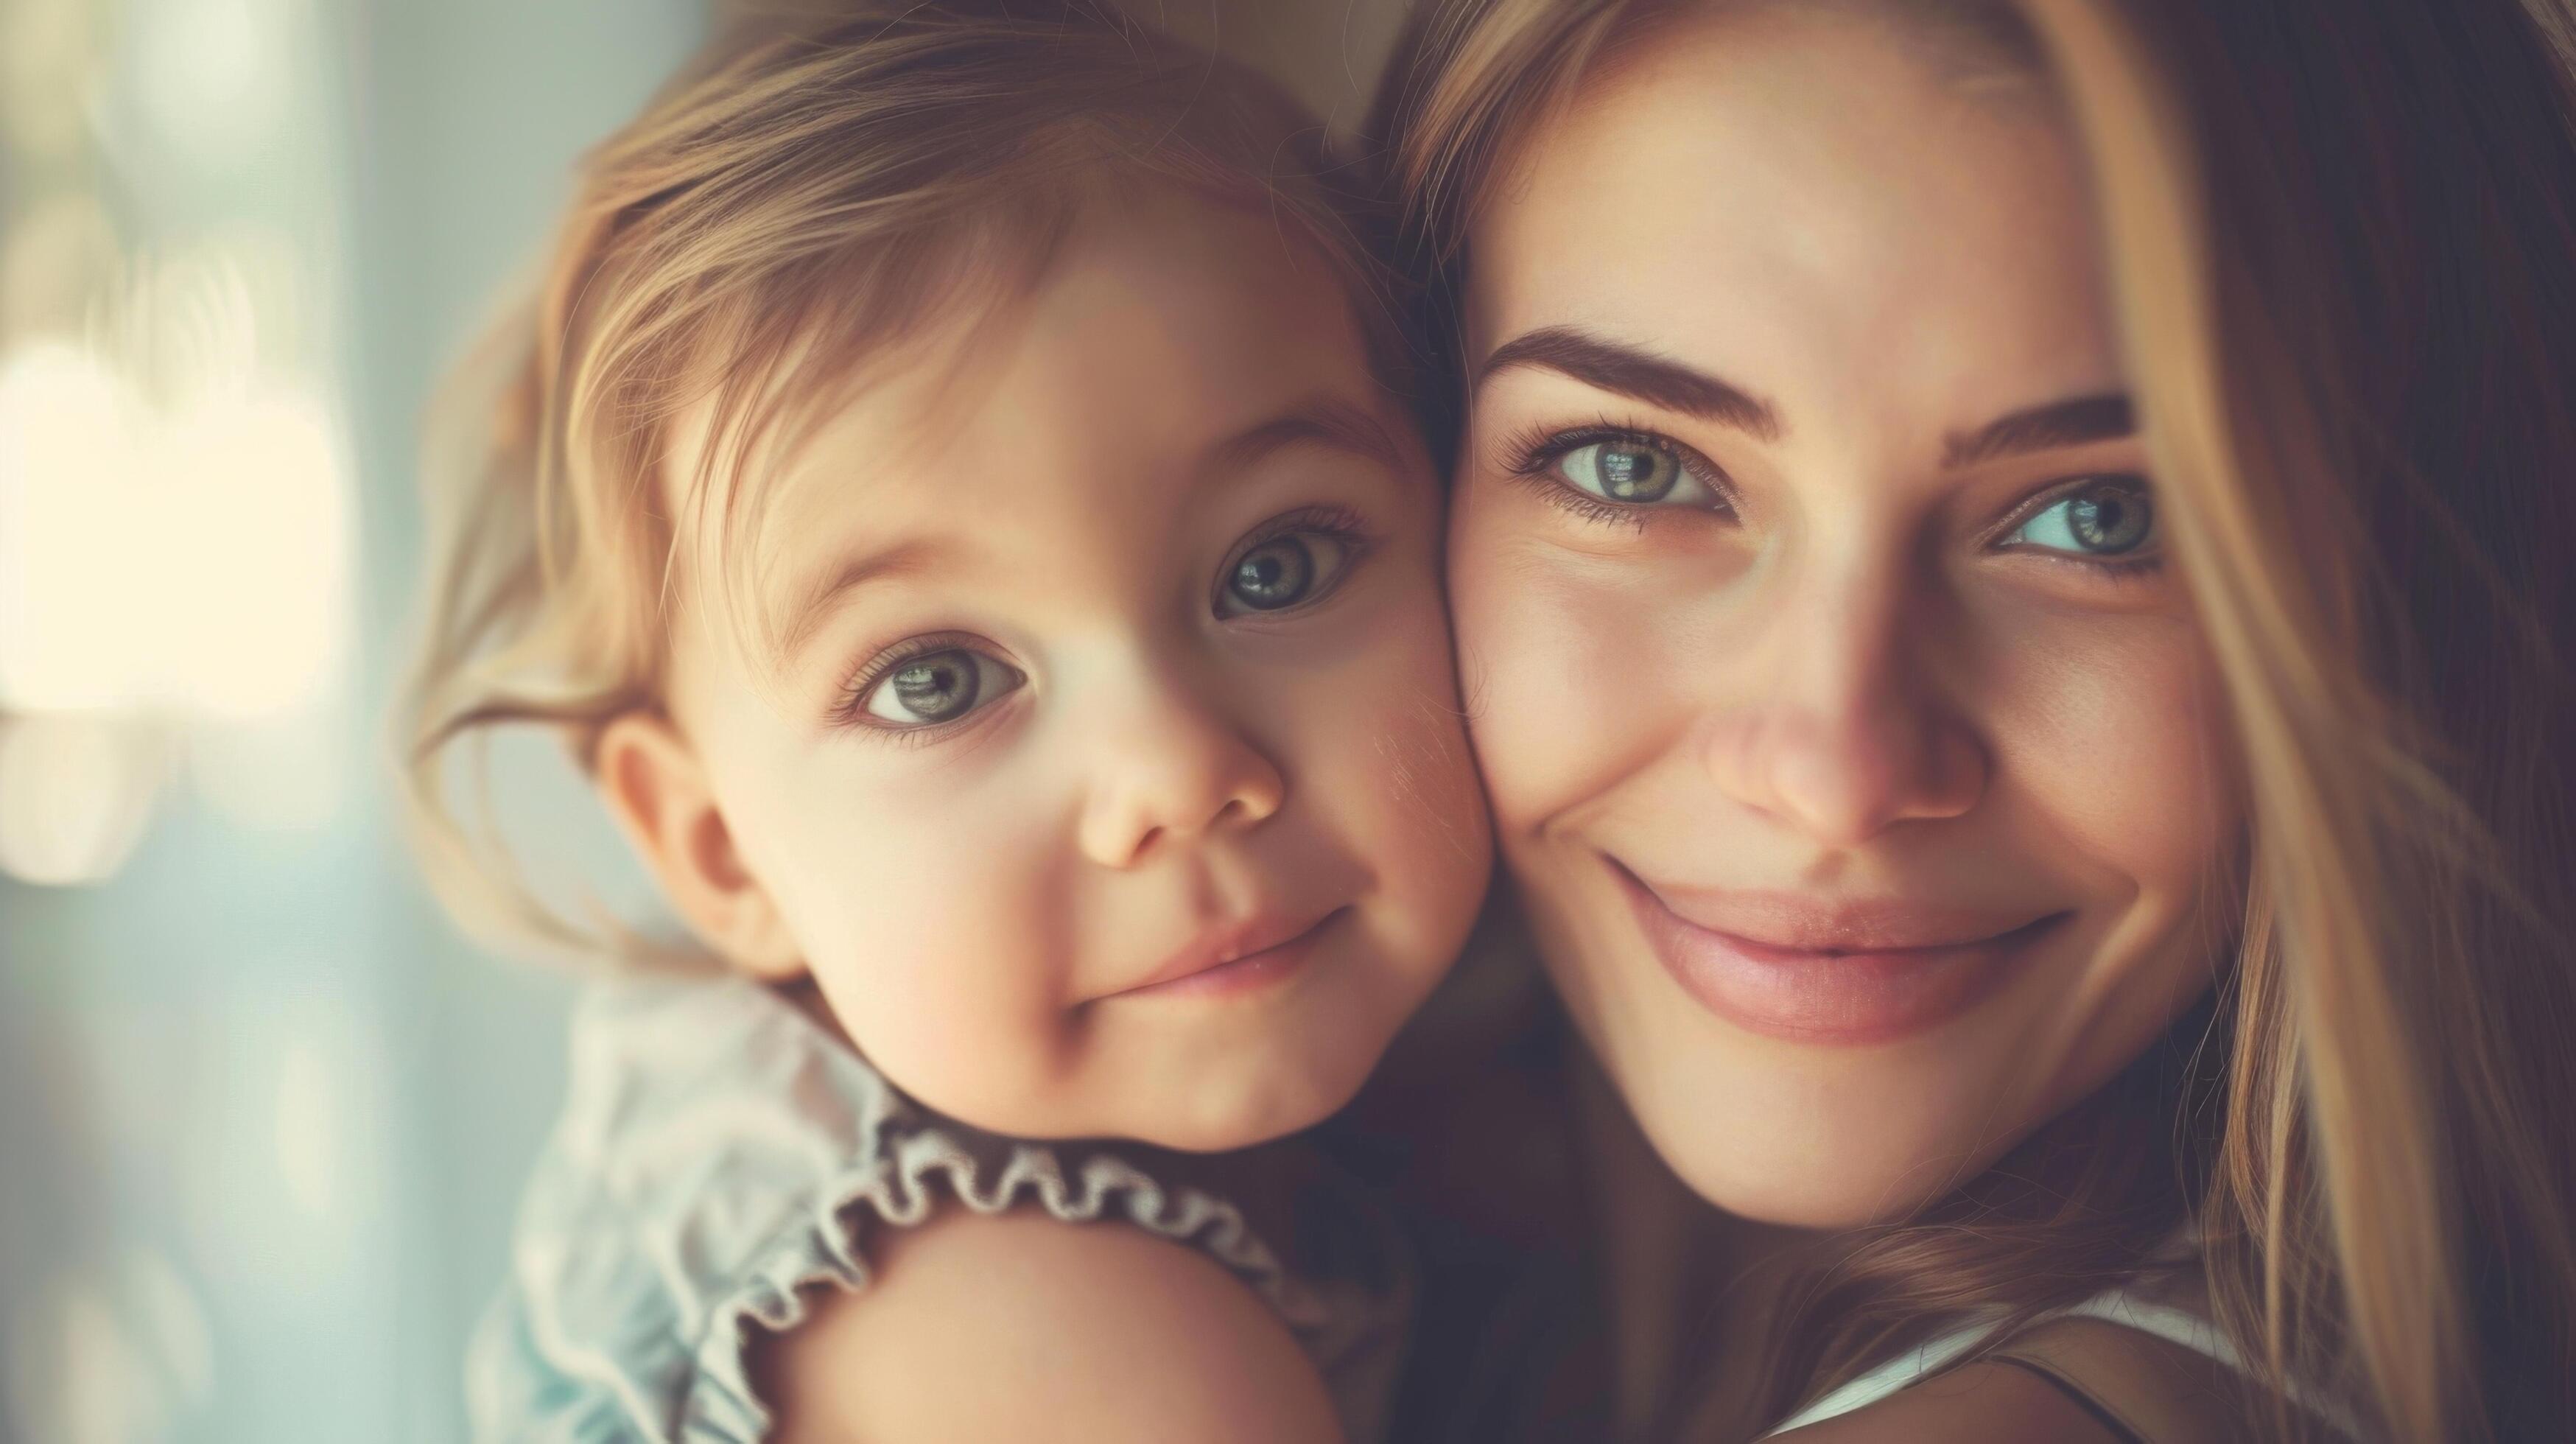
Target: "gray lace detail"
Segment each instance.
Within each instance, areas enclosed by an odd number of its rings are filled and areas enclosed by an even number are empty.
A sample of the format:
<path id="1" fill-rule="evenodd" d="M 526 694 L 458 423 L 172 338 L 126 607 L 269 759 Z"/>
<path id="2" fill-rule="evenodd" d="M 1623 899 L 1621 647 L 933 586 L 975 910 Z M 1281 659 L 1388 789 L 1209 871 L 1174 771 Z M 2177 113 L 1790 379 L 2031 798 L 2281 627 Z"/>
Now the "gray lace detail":
<path id="1" fill-rule="evenodd" d="M 568 1104 L 531 1183 L 515 1232 L 510 1281 L 468 1349 L 468 1398 L 477 1441 L 591 1444 L 638 1439 L 744 1444 L 764 1438 L 772 1419 L 747 1378 L 749 1325 L 780 1333 L 803 1321 L 816 1287 L 867 1288 L 870 1251 L 882 1230 L 913 1227 L 952 1204 L 987 1213 L 1032 1206 L 1069 1223 L 1124 1222 L 1206 1252 L 1269 1301 L 1316 1360 L 1337 1397 L 1353 1440 L 1373 1438 L 1402 1337 L 1403 1289 L 1309 1282 L 1292 1275 L 1232 1204 L 1191 1187 L 1168 1185 L 1101 1146 L 1029 1144 L 964 1129 L 914 1104 L 840 1041 L 774 994 L 741 980 L 621 980 L 588 994 L 575 1015 Z"/>

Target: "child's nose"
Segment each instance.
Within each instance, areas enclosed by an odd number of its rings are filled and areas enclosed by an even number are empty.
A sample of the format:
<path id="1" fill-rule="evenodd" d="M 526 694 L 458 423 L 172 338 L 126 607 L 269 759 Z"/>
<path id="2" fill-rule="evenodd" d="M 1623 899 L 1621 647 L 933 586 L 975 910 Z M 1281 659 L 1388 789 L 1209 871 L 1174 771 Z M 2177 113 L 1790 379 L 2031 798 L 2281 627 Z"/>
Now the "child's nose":
<path id="1" fill-rule="evenodd" d="M 1103 867 L 1124 868 L 1140 864 L 1168 845 L 1213 832 L 1253 827 L 1275 814 L 1285 801 L 1285 781 L 1279 769 L 1248 734 L 1185 679 L 1163 675 L 1145 677 L 1133 703 L 1107 719 L 1095 744 L 1095 780 L 1079 825 L 1083 854 Z"/>

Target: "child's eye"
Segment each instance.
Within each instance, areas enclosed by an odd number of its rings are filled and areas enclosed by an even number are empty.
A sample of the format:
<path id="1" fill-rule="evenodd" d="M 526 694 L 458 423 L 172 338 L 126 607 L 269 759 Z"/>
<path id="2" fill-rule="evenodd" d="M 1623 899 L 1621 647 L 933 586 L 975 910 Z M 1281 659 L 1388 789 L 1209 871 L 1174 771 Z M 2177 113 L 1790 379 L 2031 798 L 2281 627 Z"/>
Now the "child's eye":
<path id="1" fill-rule="evenodd" d="M 885 669 L 866 685 L 853 710 L 872 720 L 872 725 L 901 729 L 928 727 L 955 721 L 1019 688 L 1026 679 L 1015 669 L 975 649 L 950 647 L 914 654 Z"/>
<path id="2" fill-rule="evenodd" d="M 1344 509 L 1332 508 L 1294 514 L 1268 524 L 1228 561 L 1219 579 L 1214 609 L 1219 617 L 1282 612 L 1317 601 L 1338 585 L 1363 547 L 1354 522 Z"/>
<path id="3" fill-rule="evenodd" d="M 2037 510 L 1999 541 L 2002 546 L 2022 546 L 2084 558 L 2118 558 L 2136 556 L 2157 540 L 2153 502 L 2144 479 L 2133 475 L 2106 475 L 2084 479 Z"/>

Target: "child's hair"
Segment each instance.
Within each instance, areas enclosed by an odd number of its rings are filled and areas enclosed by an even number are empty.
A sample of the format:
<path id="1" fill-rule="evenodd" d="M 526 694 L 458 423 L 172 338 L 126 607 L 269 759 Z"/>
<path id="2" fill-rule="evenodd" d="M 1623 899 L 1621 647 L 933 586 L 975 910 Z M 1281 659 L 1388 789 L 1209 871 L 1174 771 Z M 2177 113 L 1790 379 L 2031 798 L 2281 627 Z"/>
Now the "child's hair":
<path id="1" fill-rule="evenodd" d="M 709 486 L 829 412 L 868 362 L 938 322 L 971 326 L 1035 284 L 1086 201 L 1119 184 L 1161 185 L 1264 213 L 1342 283 L 1381 383 L 1398 385 L 1405 352 L 1358 184 L 1336 185 L 1319 126 L 1271 82 L 1080 0 L 842 6 L 823 24 L 774 19 L 737 28 L 587 158 L 536 298 L 512 312 L 452 384 L 441 424 L 464 443 L 429 455 L 431 541 L 426 634 L 400 727 L 409 809 L 433 881 L 465 924 L 499 941 L 649 959 L 654 949 L 612 923 L 576 927 L 519 880 L 486 804 L 469 828 L 448 795 L 454 752 L 503 724 L 535 724 L 563 734 L 586 770 L 602 726 L 622 712 L 657 705 L 680 576 L 660 479 L 675 416 L 705 408 L 714 418 L 681 506 L 719 540 L 723 576 L 688 579 L 712 587 L 757 571 L 740 554 L 757 541 L 757 490 Z"/>

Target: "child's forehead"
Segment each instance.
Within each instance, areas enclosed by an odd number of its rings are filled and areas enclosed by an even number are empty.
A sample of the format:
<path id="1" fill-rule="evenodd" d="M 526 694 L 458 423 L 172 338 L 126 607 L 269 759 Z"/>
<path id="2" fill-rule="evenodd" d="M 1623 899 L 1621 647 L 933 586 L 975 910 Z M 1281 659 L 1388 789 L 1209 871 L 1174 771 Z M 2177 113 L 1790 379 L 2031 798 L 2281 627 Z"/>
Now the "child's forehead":
<path id="1" fill-rule="evenodd" d="M 774 395 L 728 414 L 715 394 L 675 416 L 661 486 L 681 534 L 709 544 L 729 532 L 763 555 L 834 516 L 965 502 L 990 487 L 1045 485 L 1050 474 L 1133 461 L 1139 467 L 1170 464 L 1233 433 L 1303 411 L 1366 415 L 1382 431 L 1406 425 L 1377 385 L 1351 298 L 1321 253 L 1259 215 L 1169 188 L 1137 187 L 1082 209 L 1022 285 L 967 283 L 914 330 L 833 373 L 811 360 L 831 338 L 815 338 L 783 371 Z"/>

